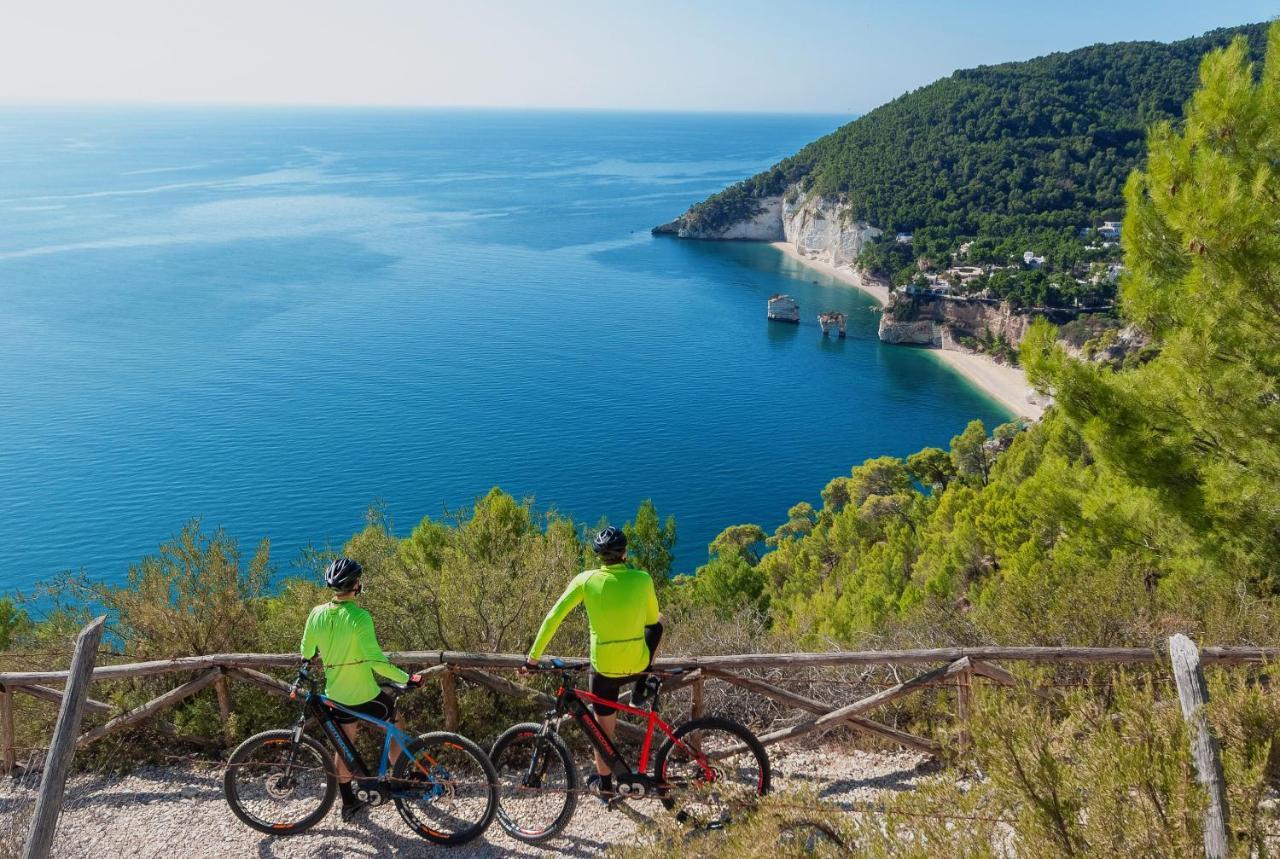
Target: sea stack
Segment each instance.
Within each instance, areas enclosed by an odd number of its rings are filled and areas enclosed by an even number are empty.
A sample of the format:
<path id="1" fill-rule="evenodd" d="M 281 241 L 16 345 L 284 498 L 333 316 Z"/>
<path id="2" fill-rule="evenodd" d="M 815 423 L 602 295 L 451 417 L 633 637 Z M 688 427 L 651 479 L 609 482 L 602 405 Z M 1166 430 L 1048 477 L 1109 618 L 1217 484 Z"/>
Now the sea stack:
<path id="1" fill-rule="evenodd" d="M 818 319 L 824 337 L 829 335 L 833 329 L 836 331 L 839 338 L 846 338 L 847 319 L 844 313 L 836 311 L 829 311 L 819 314 Z"/>
<path id="2" fill-rule="evenodd" d="M 790 295 L 782 294 L 775 294 L 768 299 L 768 319 L 798 324 L 800 320 L 799 306 Z"/>

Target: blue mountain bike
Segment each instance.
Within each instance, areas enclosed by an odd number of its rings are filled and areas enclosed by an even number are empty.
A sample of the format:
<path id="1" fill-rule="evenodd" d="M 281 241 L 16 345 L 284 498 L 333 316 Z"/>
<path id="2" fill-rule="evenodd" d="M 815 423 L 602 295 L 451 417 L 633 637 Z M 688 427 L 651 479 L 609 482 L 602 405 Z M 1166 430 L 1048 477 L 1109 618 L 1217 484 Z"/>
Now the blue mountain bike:
<path id="1" fill-rule="evenodd" d="M 375 807 L 393 802 L 410 828 L 426 840 L 443 845 L 459 845 L 480 836 L 493 820 L 497 807 L 497 775 L 486 753 L 465 737 L 443 731 L 412 737 L 391 723 L 351 710 L 321 694 L 305 663 L 291 689 L 290 699 L 297 700 L 300 689 L 304 691 L 302 709 L 293 728 L 266 731 L 249 738 L 231 754 L 224 776 L 224 793 L 233 813 L 244 823 L 264 833 L 279 835 L 300 833 L 315 825 L 329 813 L 339 786 L 332 750 L 341 754 L 352 776 L 353 787 L 358 797 Z M 384 738 L 377 770 L 372 772 L 334 718 L 340 711 L 383 731 Z M 408 691 L 405 685 L 384 683 L 383 688 L 397 695 Z M 392 765 L 391 752 L 397 746 L 402 752 Z M 320 740 L 307 731 L 317 727 Z"/>

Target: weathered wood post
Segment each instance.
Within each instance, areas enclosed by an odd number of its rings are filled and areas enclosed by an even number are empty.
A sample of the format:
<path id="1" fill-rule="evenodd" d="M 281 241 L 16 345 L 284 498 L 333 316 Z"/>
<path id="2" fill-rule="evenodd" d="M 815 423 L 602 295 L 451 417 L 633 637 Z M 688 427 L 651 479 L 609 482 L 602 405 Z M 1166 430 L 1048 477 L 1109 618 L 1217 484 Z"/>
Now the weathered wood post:
<path id="1" fill-rule="evenodd" d="M 77 637 L 64 695 L 44 768 L 31 826 L 23 853 L 23 859 L 48 859 L 63 803 L 66 780 L 75 750 L 77 735 L 105 622 L 105 616 L 99 616 L 82 630 Z"/>
<path id="2" fill-rule="evenodd" d="M 1174 678 L 1183 715 L 1191 730 L 1191 747 L 1198 778 L 1208 794 L 1209 802 L 1204 818 L 1204 836 L 1205 856 L 1209 859 L 1227 859 L 1229 852 L 1227 825 L 1229 814 L 1224 778 L 1218 744 L 1210 729 L 1204 709 L 1208 701 L 1208 693 L 1197 646 L 1186 635 L 1176 634 L 1169 639 L 1169 650 Z"/>
<path id="3" fill-rule="evenodd" d="M 16 744 L 13 711 L 13 689 L 8 686 L 0 686 L 0 755 L 2 755 L 2 770 L 5 775 L 11 773 L 16 764 Z"/>
<path id="4" fill-rule="evenodd" d="M 966 659 L 966 667 L 957 674 L 957 709 L 956 713 L 958 725 L 957 744 L 961 752 L 968 751 L 970 744 L 969 724 L 972 713 L 972 698 L 971 700 L 973 672 Z"/>
<path id="5" fill-rule="evenodd" d="M 226 675 L 227 669 L 223 667 L 220 675 L 214 684 L 223 730 L 223 737 L 228 747 L 233 746 L 235 737 L 231 716 L 232 710 L 229 686 Z"/>
<path id="6" fill-rule="evenodd" d="M 447 670 L 441 673 L 440 679 L 445 730 L 450 731 L 457 731 L 460 723 L 460 715 L 457 697 L 457 679 L 453 671 Z"/>
<path id="7" fill-rule="evenodd" d="M 692 684 L 691 718 L 696 719 L 701 717 L 705 714 L 703 691 L 704 693 L 704 680 L 701 676 Z"/>

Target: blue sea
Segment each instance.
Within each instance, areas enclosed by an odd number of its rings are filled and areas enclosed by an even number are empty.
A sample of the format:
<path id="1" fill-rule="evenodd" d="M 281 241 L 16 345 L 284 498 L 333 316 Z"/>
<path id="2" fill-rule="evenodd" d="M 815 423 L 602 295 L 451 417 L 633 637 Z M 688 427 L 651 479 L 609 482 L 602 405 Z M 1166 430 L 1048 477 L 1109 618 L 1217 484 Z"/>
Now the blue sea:
<path id="1" fill-rule="evenodd" d="M 798 500 L 816 501 L 825 483 L 866 458 L 944 444 L 974 417 L 998 424 L 1008 414 L 925 351 L 879 344 L 873 301 L 758 244 L 686 242 L 650 236 L 649 228 L 846 122 L 848 117 L 403 110 L 7 108 L 0 111 L 0 522 L 8 593 L 70 569 L 113 582 L 192 517 L 232 533 L 247 552 L 265 536 L 282 574 L 306 544 L 340 546 L 379 502 L 402 534 L 425 516 L 466 506 L 494 485 L 586 522 L 625 520 L 646 497 L 679 522 L 678 569 L 689 572 L 706 559 L 706 544 L 726 525 L 755 521 L 771 531 Z M 790 292 L 803 308 L 799 327 L 765 321 L 766 298 Z M 830 308 L 850 314 L 848 340 L 823 339 L 815 315 Z"/>

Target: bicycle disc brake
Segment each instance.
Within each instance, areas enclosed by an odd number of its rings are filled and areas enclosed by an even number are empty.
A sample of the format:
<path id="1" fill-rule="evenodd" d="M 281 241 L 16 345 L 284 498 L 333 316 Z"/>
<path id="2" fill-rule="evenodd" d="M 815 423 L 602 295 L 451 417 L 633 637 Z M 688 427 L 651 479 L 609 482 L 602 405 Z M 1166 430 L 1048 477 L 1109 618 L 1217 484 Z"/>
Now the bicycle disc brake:
<path id="1" fill-rule="evenodd" d="M 296 779 L 287 776 L 283 773 L 276 772 L 268 775 L 265 781 L 265 789 L 268 795 L 274 799 L 281 800 L 289 798 L 296 791 L 297 783 Z"/>

